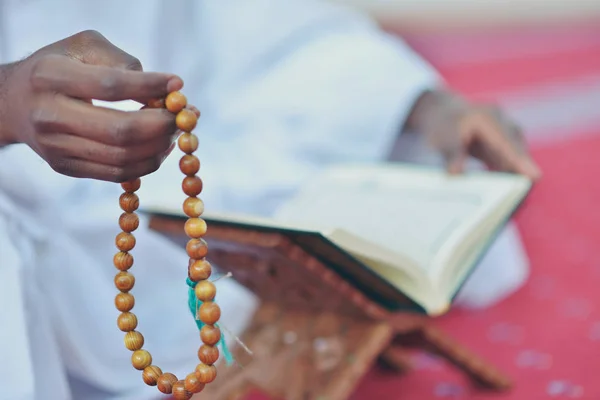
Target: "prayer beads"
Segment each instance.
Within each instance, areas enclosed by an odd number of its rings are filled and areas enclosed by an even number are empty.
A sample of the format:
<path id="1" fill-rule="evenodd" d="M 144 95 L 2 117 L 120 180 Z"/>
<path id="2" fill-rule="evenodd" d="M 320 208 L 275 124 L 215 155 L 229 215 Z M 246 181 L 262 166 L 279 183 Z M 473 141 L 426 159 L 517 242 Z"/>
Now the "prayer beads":
<path id="1" fill-rule="evenodd" d="M 221 339 L 220 329 L 216 326 L 221 314 L 219 306 L 213 301 L 216 295 L 216 286 L 207 280 L 211 275 L 211 265 L 205 258 L 208 252 L 207 243 L 202 239 L 207 229 L 206 223 L 201 217 L 204 211 L 204 204 L 198 196 L 203 190 L 203 181 L 196 175 L 200 168 L 200 162 L 194 154 L 198 147 L 198 137 L 191 132 L 197 125 L 197 114 L 188 107 L 186 96 L 179 92 L 172 92 L 164 100 L 156 100 L 149 103 L 148 108 L 165 108 L 176 115 L 175 119 L 177 127 L 182 132 L 177 141 L 179 149 L 184 153 L 179 164 L 181 172 L 185 175 L 182 182 L 182 191 L 188 196 L 183 203 L 183 212 L 190 218 L 186 221 L 184 230 L 189 239 L 186 250 L 190 258 L 188 269 L 188 279 L 195 283 L 194 291 L 201 305 L 196 313 L 203 324 L 200 333 L 202 344 L 198 351 L 200 363 L 184 380 L 180 380 L 172 373 L 164 372 L 157 366 L 152 364 L 153 360 L 150 352 L 144 349 L 144 336 L 136 330 L 138 323 L 137 317 L 132 311 L 135 304 L 135 298 L 130 292 L 135 284 L 135 277 L 129 271 L 135 260 L 129 252 L 135 248 L 136 241 L 134 233 L 139 226 L 139 219 L 136 211 L 139 206 L 139 199 L 136 193 L 142 184 L 140 178 L 120 184 L 124 192 L 119 199 L 120 208 L 125 212 L 119 217 L 119 225 L 122 231 L 116 236 L 115 243 L 119 251 L 114 255 L 113 262 L 118 271 L 114 280 L 116 288 L 120 291 L 115 298 L 115 306 L 121 313 L 117 320 L 118 328 L 125 333 L 124 343 L 126 348 L 132 352 L 131 361 L 133 367 L 141 371 L 143 381 L 150 386 L 156 386 L 159 391 L 165 394 L 171 394 L 175 400 L 190 399 L 194 394 L 202 391 L 206 385 L 216 378 L 217 371 L 214 365 L 219 359 L 218 343 Z"/>

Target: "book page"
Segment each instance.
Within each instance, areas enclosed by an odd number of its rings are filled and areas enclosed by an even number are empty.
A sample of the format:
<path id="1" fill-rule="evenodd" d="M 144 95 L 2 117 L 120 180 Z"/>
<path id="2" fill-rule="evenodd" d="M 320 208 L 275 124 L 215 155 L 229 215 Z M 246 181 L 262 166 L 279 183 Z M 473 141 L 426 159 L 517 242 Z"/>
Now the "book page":
<path id="1" fill-rule="evenodd" d="M 510 190 L 514 182 L 503 175 L 497 177 L 490 173 L 477 173 L 467 176 L 449 177 L 442 171 L 430 168 L 408 167 L 397 164 L 391 164 L 386 166 L 334 168 L 313 181 L 275 214 L 276 219 L 287 222 L 299 221 L 341 228 L 372 242 L 409 257 L 426 270 L 433 265 L 432 261 L 447 243 L 458 241 L 457 236 L 466 234 L 469 227 L 484 219 L 486 212 L 490 212 Z"/>

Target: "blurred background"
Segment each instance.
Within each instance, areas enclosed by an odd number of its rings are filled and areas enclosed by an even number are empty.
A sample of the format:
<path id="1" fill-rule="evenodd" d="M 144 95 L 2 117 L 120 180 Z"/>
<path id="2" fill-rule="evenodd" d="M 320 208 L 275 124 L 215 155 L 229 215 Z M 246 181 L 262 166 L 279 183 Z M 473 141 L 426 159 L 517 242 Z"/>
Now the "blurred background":
<path id="1" fill-rule="evenodd" d="M 460 375 L 435 359 L 417 354 L 415 360 L 418 371 L 400 379 L 377 369 L 361 386 L 353 399 L 536 399 L 600 399 L 600 381 L 596 378 L 600 365 L 600 310 L 598 289 L 600 285 L 600 253 L 595 250 L 600 239 L 600 186 L 597 175 L 600 170 L 600 1 L 594 0 L 484 0 L 386 0 L 337 0 L 360 8 L 376 17 L 384 28 L 401 36 L 438 69 L 452 87 L 471 98 L 498 102 L 523 126 L 534 156 L 546 174 L 516 218 L 531 260 L 532 273 L 527 285 L 515 295 L 489 310 L 479 312 L 455 310 L 437 322 L 441 327 L 512 375 L 517 381 L 515 389 L 506 395 L 492 395 L 474 391 Z"/>
<path id="2" fill-rule="evenodd" d="M 386 31 L 400 36 L 441 74 L 451 88 L 474 100 L 497 103 L 522 126 L 534 158 L 542 168 L 544 176 L 517 215 L 516 220 L 531 262 L 531 274 L 524 288 L 497 305 L 482 311 L 454 309 L 434 323 L 515 378 L 515 389 L 505 394 L 492 394 L 476 390 L 464 375 L 435 357 L 419 353 L 413 354 L 416 371 L 402 376 L 375 367 L 361 383 L 351 400 L 437 400 L 442 399 L 507 400 L 579 399 L 600 400 L 600 315 L 600 252 L 596 249 L 600 240 L 600 186 L 600 64 L 600 0 L 329 0 L 351 6 L 371 15 Z M 43 28 L 31 30 L 32 22 L 14 24 L 16 49 L 32 50 L 48 40 Z M 117 43 L 146 59 L 163 61 L 166 57 L 152 57 L 145 47 L 136 48 L 127 24 L 119 25 L 108 20 L 98 24 L 114 25 L 110 36 L 118 39 Z M 165 49 L 188 46 L 185 40 L 174 40 L 170 36 L 163 42 Z M 246 117 L 244 108 L 236 115 L 238 102 L 229 111 L 236 117 Z M 213 153 L 219 156 L 228 144 L 225 139 Z M 159 41 L 155 36 L 145 35 L 150 46 Z M 88 2 L 99 10 L 106 8 L 103 2 Z M 115 18 L 126 13 L 115 7 L 112 13 Z M 223 34 L 225 45 L 236 41 Z M 259 131 L 269 129 L 270 125 L 257 125 Z M 239 127 L 233 124 L 223 127 L 235 131 Z M 226 62 L 234 51 L 224 51 Z M 29 1 L 14 1 L 24 7 Z M 176 59 L 176 68 L 186 69 Z M 260 103 L 259 99 L 252 97 L 251 102 Z M 163 193 L 180 193 L 164 189 Z M 245 6 L 252 8 L 251 0 Z"/>

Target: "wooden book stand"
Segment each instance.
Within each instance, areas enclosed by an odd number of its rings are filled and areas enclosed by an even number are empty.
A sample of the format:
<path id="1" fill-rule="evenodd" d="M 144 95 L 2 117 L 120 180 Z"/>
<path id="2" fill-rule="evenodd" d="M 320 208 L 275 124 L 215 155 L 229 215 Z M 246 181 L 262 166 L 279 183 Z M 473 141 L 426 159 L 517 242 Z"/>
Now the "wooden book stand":
<path id="1" fill-rule="evenodd" d="M 351 282 L 306 250 L 306 245 L 277 232 L 241 230 L 209 223 L 209 229 L 205 238 L 209 246 L 209 260 L 224 271 L 231 271 L 235 279 L 261 298 L 261 305 L 241 339 L 253 352 L 252 357 L 240 348 L 231 349 L 239 365 L 227 366 L 219 364 L 217 382 L 209 385 L 199 397 L 214 400 L 243 399 L 248 392 L 257 390 L 275 399 L 302 400 L 310 399 L 343 400 L 348 398 L 369 368 L 379 359 L 398 371 L 410 370 L 410 360 L 405 349 L 409 347 L 420 347 L 441 356 L 469 375 L 478 384 L 488 389 L 502 390 L 510 388 L 510 381 L 492 366 L 454 341 L 430 324 L 427 317 L 414 313 L 390 312 L 365 295 L 366 288 Z M 155 215 L 151 219 L 150 227 L 184 246 L 187 239 L 183 233 L 184 219 Z"/>

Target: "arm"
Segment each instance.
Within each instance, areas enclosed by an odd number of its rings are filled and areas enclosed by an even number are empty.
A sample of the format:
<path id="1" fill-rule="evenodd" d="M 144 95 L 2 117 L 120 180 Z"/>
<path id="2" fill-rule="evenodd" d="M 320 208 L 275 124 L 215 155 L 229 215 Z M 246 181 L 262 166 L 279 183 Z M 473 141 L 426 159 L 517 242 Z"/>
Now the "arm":
<path id="1" fill-rule="evenodd" d="M 258 1 L 247 7 L 240 3 L 234 14 L 228 7 L 213 5 L 209 14 L 215 25 L 224 29 L 203 33 L 211 39 L 211 52 L 215 63 L 210 70 L 217 71 L 199 103 L 202 110 L 203 148 L 201 154 L 208 199 L 213 210 L 217 207 L 227 211 L 270 213 L 318 170 L 330 163 L 358 161 L 380 161 L 386 158 L 415 101 L 424 91 L 435 87 L 439 81 L 437 74 L 401 41 L 384 34 L 368 19 L 347 9 L 315 1 L 286 2 L 285 7 L 278 2 Z"/>
<path id="2" fill-rule="evenodd" d="M 468 151 L 493 167 L 536 177 L 539 173 L 527 155 L 520 132 L 497 115 L 469 104 L 456 94 L 439 90 L 443 85 L 437 73 L 402 41 L 384 33 L 369 19 L 346 8 L 319 1 L 288 1 L 258 0 L 250 2 L 231 0 L 227 2 L 205 2 L 201 7 L 198 37 L 205 38 L 209 63 L 201 98 L 193 101 L 204 111 L 200 127 L 204 133 L 200 156 L 204 159 L 203 178 L 207 182 L 205 196 L 211 210 L 270 214 L 315 173 L 332 163 L 383 161 L 388 157 L 400 133 L 406 129 L 414 130 L 424 135 L 433 148 L 442 154 L 450 172 L 461 172 Z"/>

